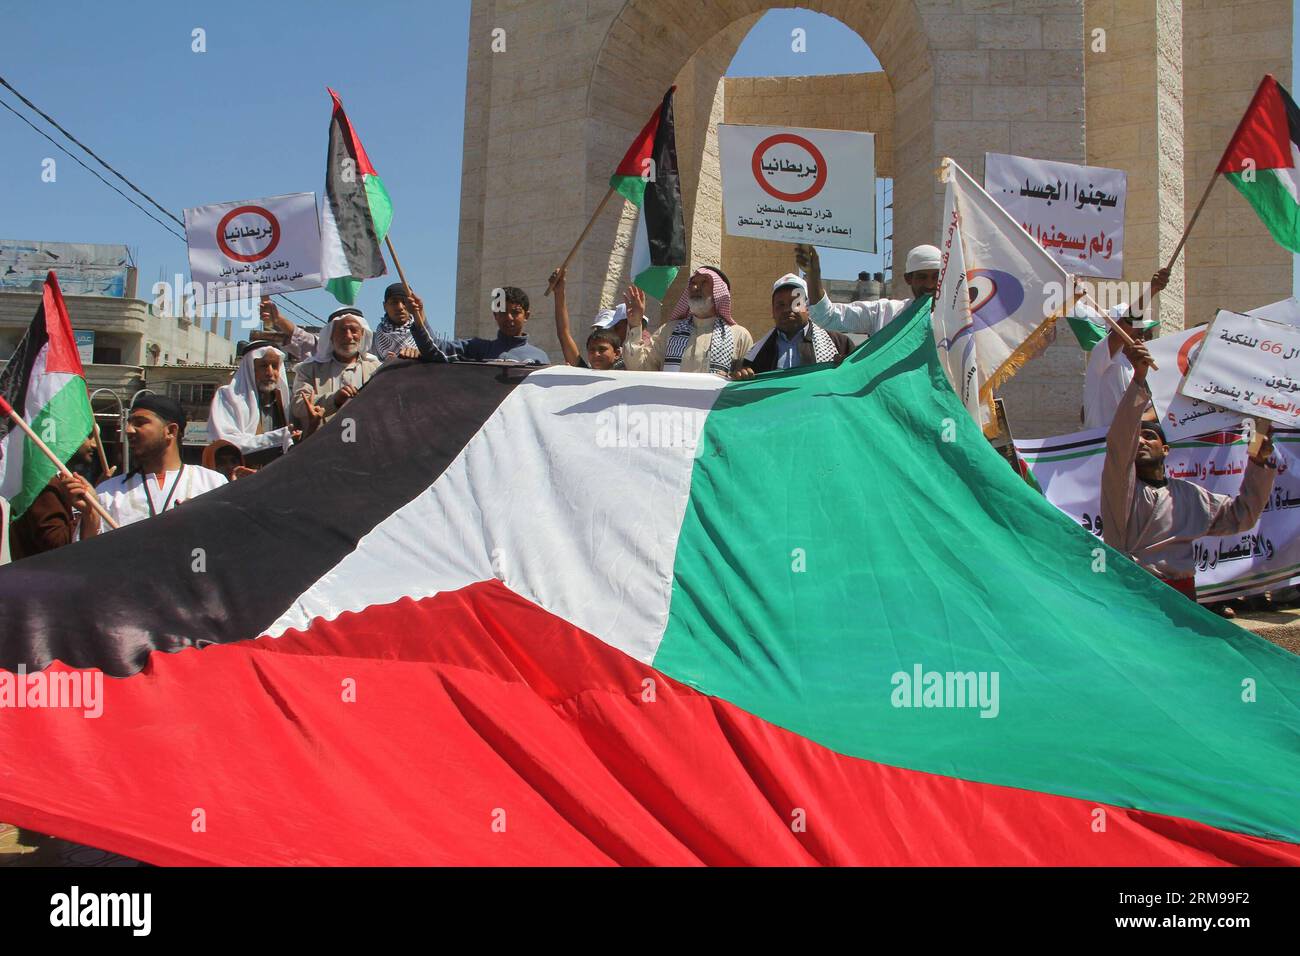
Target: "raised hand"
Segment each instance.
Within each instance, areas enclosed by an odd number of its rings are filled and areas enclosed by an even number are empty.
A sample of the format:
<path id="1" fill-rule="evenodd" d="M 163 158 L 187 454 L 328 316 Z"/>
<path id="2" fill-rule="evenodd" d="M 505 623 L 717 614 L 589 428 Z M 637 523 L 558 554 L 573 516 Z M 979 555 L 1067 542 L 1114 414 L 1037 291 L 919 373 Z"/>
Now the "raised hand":
<path id="1" fill-rule="evenodd" d="M 1146 345 L 1141 342 L 1136 342 L 1132 345 L 1126 345 L 1123 350 L 1134 369 L 1134 379 L 1139 382 L 1145 382 L 1148 370 L 1155 364 Z"/>
<path id="2" fill-rule="evenodd" d="M 820 270 L 819 256 L 814 246 L 801 243 L 795 245 L 795 260 L 798 268 L 810 273 L 815 272 L 819 274 Z"/>
<path id="3" fill-rule="evenodd" d="M 287 334 L 292 334 L 296 326 L 289 320 L 284 318 L 280 313 L 277 306 L 272 302 L 269 296 L 263 296 L 260 301 L 259 314 L 264 329 L 269 331 L 273 329 L 278 330 Z"/>
<path id="4" fill-rule="evenodd" d="M 645 292 L 635 285 L 629 285 L 625 291 L 624 298 L 627 308 L 629 324 L 633 326 L 640 325 L 645 313 Z"/>

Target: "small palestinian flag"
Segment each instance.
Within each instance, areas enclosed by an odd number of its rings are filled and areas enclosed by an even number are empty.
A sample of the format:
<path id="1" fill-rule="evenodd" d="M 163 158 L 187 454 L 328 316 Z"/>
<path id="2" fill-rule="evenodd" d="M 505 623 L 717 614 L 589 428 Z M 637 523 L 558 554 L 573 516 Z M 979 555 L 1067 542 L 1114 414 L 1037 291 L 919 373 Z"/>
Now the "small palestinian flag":
<path id="1" fill-rule="evenodd" d="M 0 570 L 0 705 L 0 816 L 1 820 L 158 864 L 327 865 L 1174 865 L 1300 863 L 1300 658 L 1204 610 L 1113 550 L 1104 575 L 1092 573 L 1099 541 L 1031 488 L 984 439 L 939 366 L 927 296 L 843 361 L 727 383 L 715 376 L 413 363 L 381 371 L 335 420 L 274 465 L 154 518 Z M 640 495 L 574 496 L 592 476 Z M 890 508 L 854 507 L 864 486 L 877 491 Z M 1241 704 L 1243 674 L 1259 687 L 1258 701 Z M 210 556 L 204 574 L 191 571 L 195 548 Z M 205 808 L 205 832 L 190 829 L 195 806 Z M 102 670 L 102 695 L 84 699 Z"/>
<path id="2" fill-rule="evenodd" d="M 1217 171 L 1224 174 L 1252 205 L 1276 242 L 1294 253 L 1300 252 L 1300 111 L 1285 88 L 1271 75 L 1265 75 L 1220 161 Z"/>
<path id="3" fill-rule="evenodd" d="M 0 377 L 0 398 L 12 406 L 62 462 L 69 460 L 93 429 L 93 417 L 82 367 L 68 315 L 55 273 L 50 271 L 43 286 L 42 301 L 33 320 Z M 0 416 L 0 497 L 10 500 L 12 520 L 19 519 L 55 475 L 56 467 L 6 414 Z"/>
<path id="4" fill-rule="evenodd" d="M 1109 334 L 1110 328 L 1100 316 L 1089 306 L 1079 302 L 1067 320 L 1069 327 L 1073 333 L 1080 348 L 1086 351 L 1090 351 Z M 1158 319 L 1139 319 L 1132 324 L 1139 330 L 1151 329 L 1158 325 Z"/>
<path id="5" fill-rule="evenodd" d="M 685 234 L 676 151 L 673 104 L 674 86 L 665 95 L 662 102 L 628 149 L 610 180 L 610 186 L 638 207 L 638 220 L 634 236 L 631 271 L 634 284 L 656 299 L 662 300 L 681 266 L 686 263 Z"/>
<path id="6" fill-rule="evenodd" d="M 329 138 L 325 198 L 321 210 L 322 266 L 327 288 L 342 304 L 354 304 L 362 279 L 384 275 L 387 269 L 380 249 L 392 219 L 392 208 L 388 194 L 346 114 L 337 92 L 327 89 L 334 103 Z"/>

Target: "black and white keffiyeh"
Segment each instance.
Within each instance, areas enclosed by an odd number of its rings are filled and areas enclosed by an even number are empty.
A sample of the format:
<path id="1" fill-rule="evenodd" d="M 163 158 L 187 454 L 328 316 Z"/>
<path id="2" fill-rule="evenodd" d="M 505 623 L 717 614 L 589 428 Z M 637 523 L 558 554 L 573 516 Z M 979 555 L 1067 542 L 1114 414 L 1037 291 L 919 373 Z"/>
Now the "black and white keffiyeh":
<path id="1" fill-rule="evenodd" d="M 730 374 L 734 358 L 735 340 L 731 327 L 720 315 L 715 321 L 712 329 L 708 355 L 709 372 L 725 376 Z M 689 316 L 677 320 L 667 342 L 663 370 L 668 371 L 680 371 L 683 357 L 688 344 L 693 326 L 693 319 Z"/>

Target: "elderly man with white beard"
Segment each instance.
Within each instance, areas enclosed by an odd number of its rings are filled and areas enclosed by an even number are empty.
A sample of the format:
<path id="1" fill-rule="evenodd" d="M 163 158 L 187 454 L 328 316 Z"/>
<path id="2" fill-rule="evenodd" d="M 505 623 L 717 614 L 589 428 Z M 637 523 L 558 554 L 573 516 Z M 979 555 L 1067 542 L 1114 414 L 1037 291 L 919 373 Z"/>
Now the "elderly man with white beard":
<path id="1" fill-rule="evenodd" d="M 211 403 L 208 424 L 210 439 L 227 441 L 238 447 L 245 457 L 245 463 L 255 467 L 268 463 L 283 455 L 302 434 L 290 421 L 290 394 L 283 353 L 270 343 L 254 341 L 247 346 L 230 383 L 218 389 Z"/>
<path id="2" fill-rule="evenodd" d="M 372 333 L 361 311 L 351 306 L 331 313 L 327 326 L 320 335 L 314 356 L 295 367 L 293 385 L 293 414 L 308 434 L 333 417 L 370 379 L 380 367 L 380 359 L 370 352 Z"/>
<path id="3" fill-rule="evenodd" d="M 622 354 L 626 369 L 636 371 L 661 371 L 711 373 L 726 378 L 739 369 L 753 342 L 750 332 L 732 318 L 729 282 L 719 268 L 701 266 L 691 277 L 667 320 L 653 335 L 649 344 L 643 344 L 641 329 L 642 316 L 629 310 L 629 328 Z"/>

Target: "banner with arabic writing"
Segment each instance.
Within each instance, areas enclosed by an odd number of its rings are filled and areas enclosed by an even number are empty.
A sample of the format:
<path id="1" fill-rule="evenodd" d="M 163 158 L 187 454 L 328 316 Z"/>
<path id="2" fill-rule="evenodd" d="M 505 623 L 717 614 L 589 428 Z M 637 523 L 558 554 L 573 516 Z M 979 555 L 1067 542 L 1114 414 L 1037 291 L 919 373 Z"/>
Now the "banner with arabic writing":
<path id="1" fill-rule="evenodd" d="M 1215 403 L 1185 396 L 1180 392 L 1184 378 L 1198 358 L 1200 348 L 1209 330 L 1209 323 L 1179 333 L 1162 334 L 1147 345 L 1158 367 L 1148 372 L 1147 383 L 1168 441 L 1174 442 L 1216 431 L 1235 429 L 1241 425 L 1244 416 L 1238 412 L 1222 409 Z M 1251 310 L 1245 314 L 1300 328 L 1300 299 L 1290 298 Z"/>
<path id="2" fill-rule="evenodd" d="M 1197 596 L 1203 604 L 1275 590 L 1300 582 L 1300 431 L 1279 428 L 1273 432 L 1279 469 L 1274 488 L 1257 525 L 1245 534 L 1199 540 L 1195 545 Z M 1015 446 L 1050 502 L 1101 540 L 1100 482 L 1105 453 L 1106 429 L 1095 429 L 1049 439 L 1016 439 Z M 1238 493 L 1246 464 L 1247 443 L 1240 430 L 1172 443 L 1166 463 L 1166 476 L 1193 481 L 1213 493 L 1234 496 Z"/>
<path id="3" fill-rule="evenodd" d="M 984 184 L 986 191 L 1024 227 L 1070 274 L 1117 279 L 1122 277 L 1123 230 L 1127 175 L 1122 170 L 1035 159 L 987 152 Z"/>
<path id="4" fill-rule="evenodd" d="M 239 289 L 241 296 L 252 297 L 322 287 L 321 244 L 315 194 L 309 192 L 186 208 L 184 215 L 192 281 L 206 289 Z"/>
<path id="5" fill-rule="evenodd" d="M 718 128 L 722 177 L 725 230 L 730 235 L 872 252 L 876 251 L 874 136 L 867 132 L 722 124 Z"/>
<path id="6" fill-rule="evenodd" d="M 1220 310 L 1206 335 L 1180 390 L 1185 397 L 1197 399 L 1246 414 L 1271 420 L 1287 427 L 1300 427 L 1300 328 L 1254 316 Z"/>

